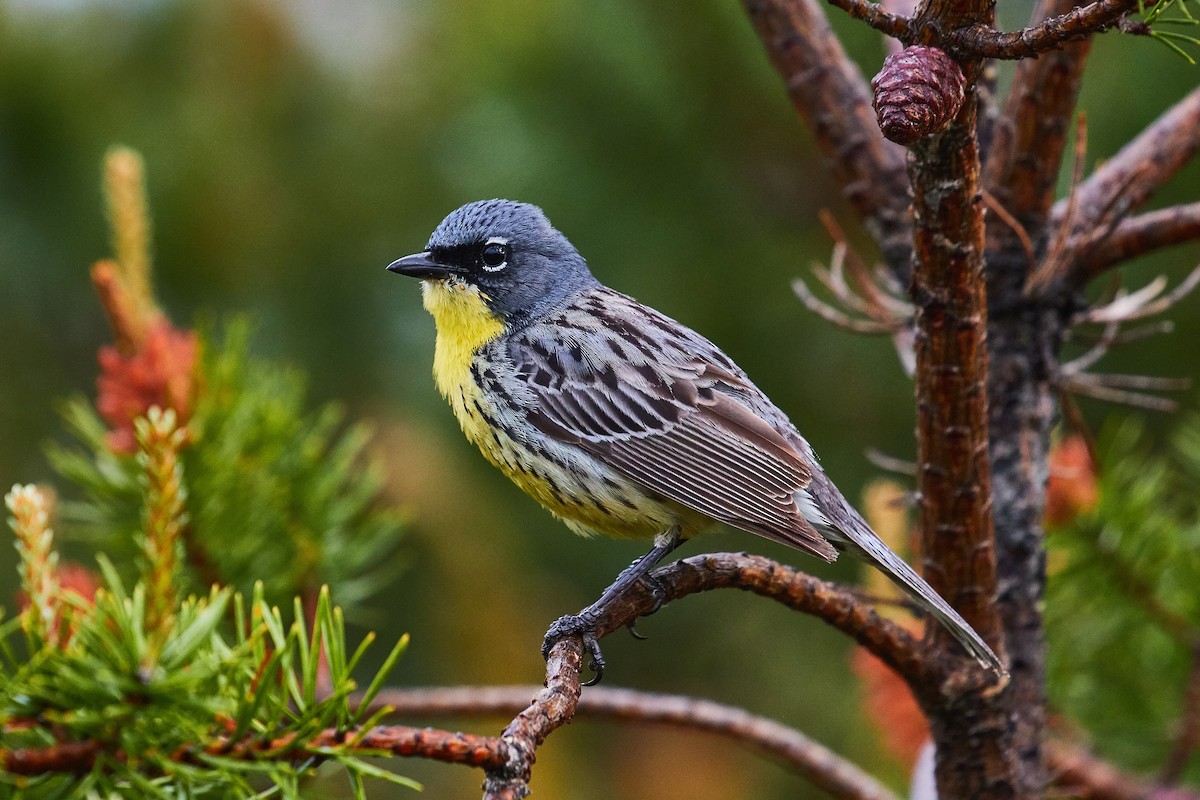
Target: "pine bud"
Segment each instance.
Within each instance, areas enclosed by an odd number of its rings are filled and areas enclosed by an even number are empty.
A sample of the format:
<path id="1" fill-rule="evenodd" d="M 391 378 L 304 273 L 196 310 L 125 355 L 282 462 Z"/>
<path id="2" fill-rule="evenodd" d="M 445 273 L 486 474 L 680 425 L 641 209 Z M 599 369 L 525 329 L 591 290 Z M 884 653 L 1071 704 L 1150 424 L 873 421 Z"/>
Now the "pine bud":
<path id="1" fill-rule="evenodd" d="M 959 65 L 942 50 L 926 46 L 912 46 L 887 57 L 880 71 L 873 79 L 874 103 L 880 128 L 886 138 L 907 147 L 925 136 L 941 129 L 958 113 L 964 98 L 966 80 Z"/>

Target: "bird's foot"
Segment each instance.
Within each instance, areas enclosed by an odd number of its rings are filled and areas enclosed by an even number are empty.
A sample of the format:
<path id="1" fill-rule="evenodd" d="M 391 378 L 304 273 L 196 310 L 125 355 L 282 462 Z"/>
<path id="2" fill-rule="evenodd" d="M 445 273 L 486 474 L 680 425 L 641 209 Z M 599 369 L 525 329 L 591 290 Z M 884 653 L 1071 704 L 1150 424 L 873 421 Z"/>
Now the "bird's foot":
<path id="1" fill-rule="evenodd" d="M 584 651 L 589 657 L 588 666 L 594 676 L 581 685 L 590 686 L 598 684 L 602 678 L 606 664 L 602 654 L 596 630 L 598 619 L 586 611 L 576 615 L 566 615 L 556 620 L 550 627 L 545 635 L 542 650 L 543 657 L 548 658 L 552 648 L 565 638 L 579 637 L 582 641 Z"/>
<path id="2" fill-rule="evenodd" d="M 653 573 L 646 573 L 641 578 L 641 582 L 645 585 L 654 601 L 654 605 L 640 616 L 648 616 L 653 614 L 660 610 L 669 600 L 666 589 L 660 581 L 655 577 Z"/>

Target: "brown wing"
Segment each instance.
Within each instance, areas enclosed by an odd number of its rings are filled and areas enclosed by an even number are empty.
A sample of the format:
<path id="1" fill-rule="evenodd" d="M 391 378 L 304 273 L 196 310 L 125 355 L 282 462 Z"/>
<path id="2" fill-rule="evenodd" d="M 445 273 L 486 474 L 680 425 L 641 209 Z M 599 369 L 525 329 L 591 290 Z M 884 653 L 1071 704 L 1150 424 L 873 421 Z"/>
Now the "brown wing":
<path id="1" fill-rule="evenodd" d="M 802 516 L 793 495 L 812 481 L 810 467 L 781 434 L 732 396 L 755 388 L 721 367 L 698 360 L 682 362 L 677 349 L 661 363 L 615 358 L 603 335 L 576 327 L 567 339 L 554 325 L 538 325 L 537 330 L 512 338 L 508 353 L 533 398 L 526 415 L 533 426 L 553 438 L 576 445 L 651 490 L 714 519 L 804 551 L 831 562 L 837 551 Z"/>

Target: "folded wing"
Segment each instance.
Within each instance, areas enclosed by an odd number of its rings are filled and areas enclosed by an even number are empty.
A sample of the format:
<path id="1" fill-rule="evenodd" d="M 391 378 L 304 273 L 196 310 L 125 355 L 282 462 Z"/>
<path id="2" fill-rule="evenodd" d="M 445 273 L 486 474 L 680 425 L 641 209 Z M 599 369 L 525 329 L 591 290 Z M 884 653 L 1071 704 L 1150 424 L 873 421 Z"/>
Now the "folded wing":
<path id="1" fill-rule="evenodd" d="M 748 390 L 759 391 L 721 367 L 699 358 L 681 359 L 678 352 L 658 363 L 635 359 L 616 359 L 584 335 L 558 337 L 541 328 L 534 337 L 514 337 L 508 351 L 518 374 L 533 395 L 528 421 L 548 436 L 577 446 L 656 493 L 712 518 L 833 562 L 837 552 L 802 515 L 793 496 L 811 482 L 811 469 L 786 439 L 736 398 Z"/>

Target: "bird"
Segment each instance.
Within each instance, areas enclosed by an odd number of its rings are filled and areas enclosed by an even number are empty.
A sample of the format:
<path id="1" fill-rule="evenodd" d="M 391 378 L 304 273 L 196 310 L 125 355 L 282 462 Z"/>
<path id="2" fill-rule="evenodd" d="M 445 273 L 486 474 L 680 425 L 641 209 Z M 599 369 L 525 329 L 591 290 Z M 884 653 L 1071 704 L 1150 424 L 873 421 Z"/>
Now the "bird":
<path id="1" fill-rule="evenodd" d="M 436 332 L 432 375 L 466 436 L 494 466 L 575 533 L 652 540 L 652 549 L 622 572 L 593 605 L 556 621 L 545 634 L 543 656 L 564 636 L 582 636 L 596 683 L 606 668 L 594 628 L 606 608 L 682 542 L 720 522 L 831 562 L 846 551 L 879 569 L 955 637 L 982 666 L 1004 676 L 1004 664 L 976 631 L 907 563 L 890 550 L 827 477 L 812 448 L 788 418 L 717 345 L 685 325 L 601 283 L 572 244 L 536 205 L 501 199 L 468 202 L 441 220 L 422 251 L 391 262 L 386 270 L 420 280 L 424 308 L 433 316 Z"/>

